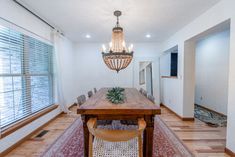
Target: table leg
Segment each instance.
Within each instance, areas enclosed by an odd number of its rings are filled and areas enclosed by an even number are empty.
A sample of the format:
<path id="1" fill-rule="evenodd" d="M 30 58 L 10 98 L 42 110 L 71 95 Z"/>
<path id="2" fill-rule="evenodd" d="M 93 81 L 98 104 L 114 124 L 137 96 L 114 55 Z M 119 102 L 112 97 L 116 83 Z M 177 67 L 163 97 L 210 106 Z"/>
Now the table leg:
<path id="1" fill-rule="evenodd" d="M 89 145 L 89 131 L 87 125 L 87 121 L 88 121 L 86 116 L 82 116 L 83 123 L 83 127 L 84 139 L 84 157 L 88 157 Z"/>
<path id="2" fill-rule="evenodd" d="M 143 149 L 144 148 L 143 152 L 145 154 L 142 156 L 147 157 L 152 157 L 153 147 L 153 137 L 154 123 L 152 117 L 152 116 L 150 117 L 146 117 L 145 120 L 147 125 L 145 130 L 144 133 L 144 137 L 143 141 L 144 139 L 143 145 L 144 145 Z"/>

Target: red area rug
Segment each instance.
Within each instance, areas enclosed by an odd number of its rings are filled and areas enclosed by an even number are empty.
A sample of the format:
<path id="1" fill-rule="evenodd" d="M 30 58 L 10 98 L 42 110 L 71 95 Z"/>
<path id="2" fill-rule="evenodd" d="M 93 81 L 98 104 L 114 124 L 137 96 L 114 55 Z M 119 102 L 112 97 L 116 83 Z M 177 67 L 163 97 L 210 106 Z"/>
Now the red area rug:
<path id="1" fill-rule="evenodd" d="M 154 132 L 153 157 L 192 157 L 194 156 L 180 140 L 167 126 L 161 119 L 158 115 L 155 118 Z M 78 118 L 75 122 L 71 124 L 71 126 L 67 129 L 65 131 L 42 155 L 42 157 L 83 157 L 83 131 L 82 122 L 80 118 Z"/>

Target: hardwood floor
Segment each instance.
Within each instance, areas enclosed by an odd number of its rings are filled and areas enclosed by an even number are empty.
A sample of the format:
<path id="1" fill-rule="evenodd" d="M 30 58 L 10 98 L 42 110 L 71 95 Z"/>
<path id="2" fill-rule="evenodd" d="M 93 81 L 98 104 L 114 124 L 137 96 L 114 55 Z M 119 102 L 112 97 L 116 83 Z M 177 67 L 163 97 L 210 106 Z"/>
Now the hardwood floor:
<path id="1" fill-rule="evenodd" d="M 221 127 L 215 128 L 209 126 L 202 122 L 197 119 L 194 120 L 196 121 L 183 121 L 167 109 L 163 107 L 162 108 L 162 113 L 161 117 L 166 123 L 178 136 L 183 142 L 196 156 L 201 157 L 227 157 L 230 155 L 225 154 L 224 151 L 226 140 L 226 129 L 225 127 Z"/>
<path id="2" fill-rule="evenodd" d="M 208 126 L 202 122 L 196 119 L 195 121 L 183 121 L 167 109 L 161 106 L 162 112 L 161 117 L 165 122 L 178 136 L 183 142 L 196 156 L 201 157 L 227 157 L 230 155 L 225 154 L 224 151 L 226 140 L 226 128 L 222 127 L 214 128 Z M 43 130 L 48 130 L 50 131 L 41 138 L 34 138 L 39 133 L 37 133 L 29 139 L 10 152 L 6 157 L 36 157 L 40 155 L 56 138 L 60 136 L 65 129 L 74 121 L 77 115 L 71 115 L 61 114 L 60 116 L 43 128 Z M 76 106 L 71 109 L 74 112 L 76 112 Z"/>

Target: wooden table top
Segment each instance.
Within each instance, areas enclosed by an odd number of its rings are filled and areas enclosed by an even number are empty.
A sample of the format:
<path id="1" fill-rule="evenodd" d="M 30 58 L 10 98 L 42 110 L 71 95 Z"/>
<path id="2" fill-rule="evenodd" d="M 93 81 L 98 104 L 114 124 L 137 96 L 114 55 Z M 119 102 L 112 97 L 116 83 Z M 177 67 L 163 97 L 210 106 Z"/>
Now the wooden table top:
<path id="1" fill-rule="evenodd" d="M 108 90 L 108 88 L 102 88 L 94 95 L 90 98 L 82 105 L 80 107 L 77 111 L 78 114 L 88 115 L 89 114 L 116 114 L 131 115 L 129 114 L 147 115 L 160 114 L 161 112 L 160 107 L 153 103 L 138 91 L 137 89 L 133 88 L 125 88 L 125 102 L 121 104 L 114 104 L 110 102 L 106 99 L 106 94 Z"/>

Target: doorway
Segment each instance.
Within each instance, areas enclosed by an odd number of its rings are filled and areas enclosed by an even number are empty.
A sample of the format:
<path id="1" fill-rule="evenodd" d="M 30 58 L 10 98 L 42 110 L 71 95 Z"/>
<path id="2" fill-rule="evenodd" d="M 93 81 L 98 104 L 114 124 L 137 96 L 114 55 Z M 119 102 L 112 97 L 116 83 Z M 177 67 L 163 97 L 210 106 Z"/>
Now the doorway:
<path id="1" fill-rule="evenodd" d="M 153 80 L 152 75 L 153 77 L 152 72 L 152 62 L 146 61 L 144 61 L 139 63 L 139 84 L 140 88 L 141 88 L 147 91 L 148 94 L 153 95 Z"/>
<path id="2" fill-rule="evenodd" d="M 230 32 L 230 21 L 226 21 L 188 40 L 184 44 L 184 92 L 183 97 L 184 101 L 183 106 L 183 114 L 193 116 L 211 126 L 216 127 L 226 127 L 227 119 L 228 89 L 229 54 Z"/>

